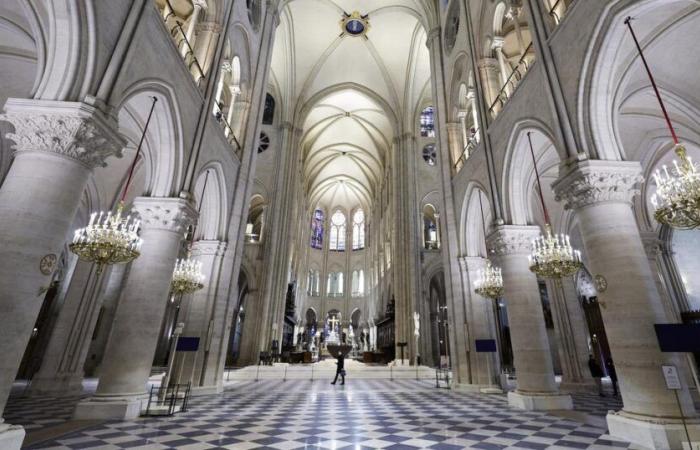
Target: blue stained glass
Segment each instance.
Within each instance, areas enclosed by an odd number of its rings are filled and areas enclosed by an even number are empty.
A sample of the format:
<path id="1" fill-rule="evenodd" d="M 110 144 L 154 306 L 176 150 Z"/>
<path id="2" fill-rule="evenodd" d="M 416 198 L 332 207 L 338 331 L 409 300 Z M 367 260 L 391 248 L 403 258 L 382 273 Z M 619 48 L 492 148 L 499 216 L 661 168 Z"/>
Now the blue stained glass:
<path id="1" fill-rule="evenodd" d="M 311 247 L 317 249 L 322 249 L 323 243 L 324 212 L 320 209 L 316 209 L 314 212 L 311 225 Z"/>
<path id="2" fill-rule="evenodd" d="M 362 21 L 358 20 L 349 20 L 346 24 L 345 29 L 346 27 L 347 32 L 354 35 L 360 34 L 364 31 L 365 27 Z"/>

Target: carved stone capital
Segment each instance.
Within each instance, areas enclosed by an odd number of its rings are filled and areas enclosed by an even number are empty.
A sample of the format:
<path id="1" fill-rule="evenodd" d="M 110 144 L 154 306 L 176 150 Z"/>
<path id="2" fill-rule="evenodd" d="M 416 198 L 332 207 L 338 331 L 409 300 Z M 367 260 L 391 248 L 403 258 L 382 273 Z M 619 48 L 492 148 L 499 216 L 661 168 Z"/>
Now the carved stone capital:
<path id="1" fill-rule="evenodd" d="M 474 272 L 485 268 L 487 263 L 487 259 L 483 257 L 479 256 L 465 256 L 459 258 L 460 265 L 461 269 L 465 272 Z"/>
<path id="2" fill-rule="evenodd" d="M 138 197 L 133 202 L 133 211 L 138 214 L 142 222 L 142 228 L 144 231 L 153 230 L 158 230 L 178 233 L 183 235 L 189 226 L 194 223 L 198 214 L 192 203 L 184 199 L 176 198 Z"/>
<path id="3" fill-rule="evenodd" d="M 192 256 L 201 256 L 205 255 L 216 256 L 221 256 L 225 253 L 227 246 L 227 242 L 223 242 L 218 240 L 199 240 L 194 242 L 192 246 Z"/>
<path id="4" fill-rule="evenodd" d="M 497 59 L 493 58 L 481 58 L 477 63 L 478 68 L 481 69 L 494 71 L 498 71 L 499 69 L 499 65 Z"/>
<path id="5" fill-rule="evenodd" d="M 541 235 L 541 230 L 536 226 L 498 225 L 495 229 L 487 238 L 487 246 L 489 253 L 496 256 L 519 255 L 529 255 L 532 250 L 532 241 Z"/>
<path id="6" fill-rule="evenodd" d="M 117 133 L 118 125 L 114 119 L 106 116 L 94 107 L 83 103 L 17 99 L 12 98 L 8 100 L 5 106 L 5 113 L 0 115 L 0 120 L 8 122 L 14 126 L 15 131 L 6 134 L 6 138 L 15 142 L 13 148 L 17 153 L 35 151 L 55 153 L 79 161 L 90 169 L 106 165 L 105 160 L 110 156 L 121 157 L 125 140 Z"/>
<path id="7" fill-rule="evenodd" d="M 202 31 L 216 33 L 216 34 L 220 33 L 222 29 L 221 25 L 217 22 L 209 21 L 202 21 L 204 22 L 199 22 L 196 27 L 197 31 Z"/>
<path id="8" fill-rule="evenodd" d="M 645 231 L 646 232 L 640 232 L 640 235 L 645 252 L 648 258 L 654 261 L 661 252 L 663 248 L 663 241 L 658 237 L 657 233 Z"/>
<path id="9" fill-rule="evenodd" d="M 428 33 L 427 32 L 426 45 L 430 46 L 433 40 L 440 37 L 441 32 L 441 28 L 439 27 L 435 27 L 431 29 L 430 29 Z"/>
<path id="10" fill-rule="evenodd" d="M 642 180 L 640 163 L 636 162 L 592 160 L 584 160 L 572 164 L 567 172 L 556 181 L 552 186 L 555 192 L 557 201 L 563 201 L 565 209 L 579 209 L 593 204 L 605 202 L 626 203 L 631 203 L 633 198 L 639 191 L 636 187 Z"/>

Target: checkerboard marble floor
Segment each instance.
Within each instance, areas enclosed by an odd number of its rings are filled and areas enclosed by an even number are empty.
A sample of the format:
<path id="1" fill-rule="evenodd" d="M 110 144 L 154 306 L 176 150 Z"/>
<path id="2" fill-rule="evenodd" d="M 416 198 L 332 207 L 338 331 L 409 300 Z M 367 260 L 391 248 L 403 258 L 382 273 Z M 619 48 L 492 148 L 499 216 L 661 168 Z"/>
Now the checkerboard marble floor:
<path id="1" fill-rule="evenodd" d="M 266 381 L 241 383 L 229 388 L 223 395 L 194 398 L 188 411 L 169 418 L 145 418 L 129 421 L 107 422 L 65 435 L 52 441 L 32 445 L 32 449 L 226 449 L 406 449 L 425 448 L 447 450 L 465 448 L 492 450 L 511 448 L 529 449 L 564 448 L 620 449 L 635 447 L 606 435 L 606 430 L 548 414 L 509 409 L 504 396 L 489 396 L 437 389 L 430 382 L 375 380 L 351 380 L 344 386 L 330 386 L 326 381 Z"/>

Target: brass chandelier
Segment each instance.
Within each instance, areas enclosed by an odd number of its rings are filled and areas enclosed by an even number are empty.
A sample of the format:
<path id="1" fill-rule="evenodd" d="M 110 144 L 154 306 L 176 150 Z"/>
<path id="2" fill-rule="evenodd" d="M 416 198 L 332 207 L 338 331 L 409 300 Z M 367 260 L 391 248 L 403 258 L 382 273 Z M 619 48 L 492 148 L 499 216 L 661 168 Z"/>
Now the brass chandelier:
<path id="1" fill-rule="evenodd" d="M 68 248 L 81 259 L 96 264 L 98 273 L 102 271 L 105 266 L 110 265 L 130 262 L 139 256 L 142 242 L 138 234 L 141 222 L 130 215 L 123 217 L 124 203 L 155 106 L 158 99 L 154 96 L 150 111 L 135 155 L 129 170 L 129 174 L 115 212 L 109 211 L 105 214 L 103 211 L 91 213 L 88 225 L 75 231 L 73 239 Z"/>
<path id="2" fill-rule="evenodd" d="M 202 263 L 192 258 L 191 253 L 196 229 L 196 225 L 192 230 L 188 244 L 187 257 L 178 259 L 176 262 L 171 283 L 171 289 L 174 294 L 187 294 L 192 293 L 203 288 L 206 277 L 202 272 Z M 198 217 L 201 210 L 201 206 L 204 199 L 204 195 L 207 185 L 209 175 L 209 171 L 206 171 L 204 183 L 198 206 Z"/>
<path id="3" fill-rule="evenodd" d="M 529 258 L 531 271 L 542 278 L 557 279 L 575 274 L 583 265 L 579 251 L 572 248 L 568 235 L 552 233 L 550 221 L 544 200 L 538 171 L 531 139 L 531 132 L 527 133 L 529 146 L 535 172 L 539 196 L 545 219 L 545 234 L 533 241 L 533 250 Z"/>
<path id="4" fill-rule="evenodd" d="M 480 270 L 477 278 L 474 284 L 474 291 L 479 295 L 491 299 L 496 300 L 502 296 L 504 291 L 503 279 L 502 276 L 501 269 L 492 265 L 490 260 L 487 257 L 486 267 Z M 484 235 L 484 239 L 486 236 L 486 230 L 481 197 L 481 191 L 478 191 L 482 225 Z"/>
<path id="5" fill-rule="evenodd" d="M 636 47 L 649 78 L 674 143 L 674 151 L 680 161 L 673 160 L 673 168 L 669 169 L 666 165 L 662 165 L 663 171 L 658 169 L 653 175 L 656 186 L 656 191 L 651 198 L 651 202 L 655 210 L 654 217 L 660 223 L 679 229 L 694 229 L 700 227 L 700 174 L 695 164 L 687 154 L 684 146 L 680 143 L 667 111 L 652 73 L 631 24 L 632 18 L 627 16 L 625 23 L 628 27 Z"/>

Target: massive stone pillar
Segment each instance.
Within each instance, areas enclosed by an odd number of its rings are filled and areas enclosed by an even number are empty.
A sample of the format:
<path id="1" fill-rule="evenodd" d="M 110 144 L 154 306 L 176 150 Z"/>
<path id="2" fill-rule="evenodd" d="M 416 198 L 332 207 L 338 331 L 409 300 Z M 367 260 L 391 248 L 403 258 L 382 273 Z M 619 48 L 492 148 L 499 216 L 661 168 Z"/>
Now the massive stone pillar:
<path id="1" fill-rule="evenodd" d="M 30 387 L 31 394 L 46 395 L 74 395 L 82 393 L 83 368 L 101 305 L 104 280 L 109 277 L 109 273 L 100 274 L 92 263 L 78 261 L 63 305 L 59 313 L 48 344 L 40 369 L 33 378 Z"/>
<path id="2" fill-rule="evenodd" d="M 547 289 L 550 296 L 550 302 L 552 306 L 556 336 L 558 340 L 558 354 L 562 369 L 562 375 L 561 390 L 570 392 L 591 391 L 596 388 L 588 367 L 588 336 L 584 313 L 579 301 L 575 286 L 572 277 L 567 277 L 559 280 L 547 280 Z"/>
<path id="3" fill-rule="evenodd" d="M 631 204 L 635 186 L 641 179 L 639 162 L 584 160 L 561 168 L 561 178 L 553 185 L 557 198 L 576 213 L 588 261 L 588 266 L 597 283 L 601 312 L 620 383 L 620 390 L 624 405 L 622 411 L 608 414 L 607 419 L 610 433 L 641 445 L 654 448 L 681 448 L 681 441 L 686 438 L 680 420 L 679 406 L 673 392 L 667 389 L 661 366 L 671 364 L 679 367 L 683 364 L 679 355 L 660 352 L 653 324 L 668 322 L 642 242 Z M 700 429 L 696 412 L 687 388 L 688 382 L 681 371 L 682 390 L 677 391 L 685 416 L 689 419 L 689 430 L 694 441 L 700 439 Z"/>
<path id="4" fill-rule="evenodd" d="M 482 391 L 491 392 L 498 387 L 498 377 L 500 373 L 500 362 L 497 353 L 476 353 L 475 341 L 488 339 L 497 340 L 496 333 L 496 325 L 493 304 L 493 300 L 480 296 L 474 292 L 474 283 L 478 279 L 480 271 L 486 267 L 486 259 L 482 257 L 461 257 L 460 261 L 462 270 L 462 278 L 463 288 L 467 301 L 465 319 L 469 324 L 470 331 L 467 344 L 470 350 L 470 363 L 472 383 Z"/>
<path id="5" fill-rule="evenodd" d="M 101 311 L 96 326 L 95 324 L 94 338 L 90 343 L 84 367 L 85 375 L 89 377 L 99 377 L 99 367 L 100 367 L 111 330 L 118 303 L 122 292 L 125 281 L 128 277 L 128 270 L 130 266 L 126 264 L 114 265 L 110 270 L 108 280 L 105 282 L 104 293 L 101 299 Z"/>
<path id="6" fill-rule="evenodd" d="M 3 410 L 42 303 L 42 289 L 48 285 L 59 254 L 67 238 L 87 182 L 93 168 L 102 164 L 109 155 L 119 154 L 123 141 L 116 132 L 116 122 L 93 107 L 83 103 L 8 99 L 1 120 L 10 122 L 16 130 L 6 136 L 15 142 L 15 158 L 0 191 L 0 300 L 0 410 Z M 20 448 L 24 433 L 21 427 L 7 426 L 0 421 L 0 448 L 8 449 Z"/>
<path id="7" fill-rule="evenodd" d="M 182 336 L 197 337 L 200 341 L 198 351 L 177 353 L 172 382 L 176 384 L 185 384 L 192 381 L 193 394 L 219 393 L 223 391 L 223 373 L 225 358 L 220 361 L 220 353 L 226 351 L 227 342 L 223 342 L 224 329 L 230 322 L 230 309 L 227 284 L 223 287 L 221 282 L 222 266 L 231 262 L 231 258 L 225 259 L 227 243 L 216 240 L 201 240 L 194 243 L 191 256 L 202 263 L 202 270 L 207 278 L 203 289 L 192 294 L 185 299 L 182 312 L 177 321 L 185 324 Z"/>
<path id="8" fill-rule="evenodd" d="M 102 364 L 100 381 L 95 396 L 78 404 L 75 413 L 75 419 L 137 418 L 141 410 L 141 401 L 146 393 L 146 384 L 149 377 L 156 346 L 168 299 L 173 270 L 185 230 L 197 214 L 191 204 L 184 199 L 139 197 L 134 201 L 133 208 L 140 216 L 142 221 L 141 235 L 143 243 L 140 257 L 133 262 L 116 313 L 112 330 Z"/>
<path id="9" fill-rule="evenodd" d="M 570 395 L 560 395 L 556 384 L 548 339 L 536 276 L 530 271 L 528 257 L 532 249 L 532 241 L 541 234 L 539 227 L 531 226 L 499 225 L 488 238 L 488 246 L 496 257 L 495 263 L 501 267 L 504 284 L 504 298 L 507 304 L 517 381 L 517 390 L 508 394 L 509 403 L 513 406 L 533 410 L 572 409 L 573 405 Z"/>

